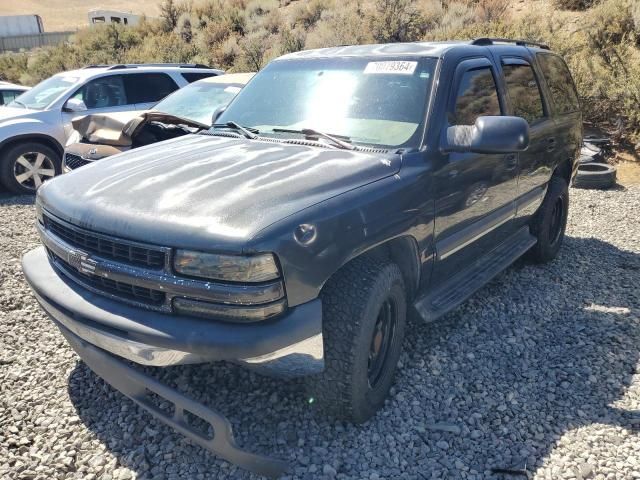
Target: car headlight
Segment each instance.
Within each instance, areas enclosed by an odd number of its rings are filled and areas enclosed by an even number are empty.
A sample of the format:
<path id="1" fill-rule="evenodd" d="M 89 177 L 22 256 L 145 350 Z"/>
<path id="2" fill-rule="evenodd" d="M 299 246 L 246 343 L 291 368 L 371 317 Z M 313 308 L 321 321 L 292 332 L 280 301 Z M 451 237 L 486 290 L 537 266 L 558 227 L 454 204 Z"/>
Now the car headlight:
<path id="1" fill-rule="evenodd" d="M 276 279 L 280 276 L 275 257 L 271 254 L 262 254 L 249 256 L 229 255 L 208 253 L 186 250 L 177 250 L 173 262 L 175 271 L 183 275 L 202 278 L 234 282 L 262 282 Z"/>

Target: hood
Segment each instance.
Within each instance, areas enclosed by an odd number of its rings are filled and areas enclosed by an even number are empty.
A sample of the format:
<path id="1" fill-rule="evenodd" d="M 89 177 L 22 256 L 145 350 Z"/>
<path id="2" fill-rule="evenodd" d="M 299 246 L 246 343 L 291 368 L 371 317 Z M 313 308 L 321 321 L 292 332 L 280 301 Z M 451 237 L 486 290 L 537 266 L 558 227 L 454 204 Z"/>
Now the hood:
<path id="1" fill-rule="evenodd" d="M 14 120 L 21 120 L 33 118 L 39 118 L 43 114 L 44 110 L 37 110 L 21 108 L 17 108 L 4 106 L 0 108 L 0 126 L 6 123 L 10 123 Z"/>
<path id="2" fill-rule="evenodd" d="M 200 128 L 208 128 L 210 127 L 195 121 L 156 111 L 129 111 L 113 113 L 87 115 L 76 118 L 72 121 L 73 128 L 85 139 L 92 143 L 121 147 L 130 147 L 135 137 L 146 123 L 155 121 L 167 124 L 185 125 L 189 127 Z"/>
<path id="3" fill-rule="evenodd" d="M 400 167 L 400 156 L 393 154 L 375 154 L 276 142 L 219 137 L 204 135 L 188 135 L 180 138 L 129 151 L 89 165 L 49 181 L 38 190 L 39 201 L 45 209 L 71 223 L 107 234 L 168 246 L 200 249 L 237 251 L 257 233 L 272 224 L 307 207 L 354 188 L 396 174 Z"/>
<path id="4" fill-rule="evenodd" d="M 74 129 L 79 133 L 81 137 L 88 140 L 89 142 L 122 147 L 131 145 L 131 138 L 123 132 L 129 123 L 138 121 L 143 111 L 127 111 L 114 113 L 85 115 L 73 119 L 71 123 Z"/>

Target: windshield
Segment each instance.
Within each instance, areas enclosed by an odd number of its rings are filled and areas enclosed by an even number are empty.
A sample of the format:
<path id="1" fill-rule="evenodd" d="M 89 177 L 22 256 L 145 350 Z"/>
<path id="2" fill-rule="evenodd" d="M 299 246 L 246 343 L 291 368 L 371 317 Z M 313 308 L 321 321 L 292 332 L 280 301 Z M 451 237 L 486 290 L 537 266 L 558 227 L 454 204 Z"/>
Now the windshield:
<path id="1" fill-rule="evenodd" d="M 217 108 L 228 104 L 241 89 L 242 85 L 238 84 L 222 83 L 212 83 L 204 81 L 191 84 L 175 92 L 157 104 L 153 109 L 156 111 L 195 121 L 207 125 L 212 125 L 212 117 Z"/>
<path id="2" fill-rule="evenodd" d="M 233 101 L 219 119 L 218 123 L 233 121 L 243 126 L 259 129 L 260 135 L 292 137 L 292 132 L 274 132 L 273 129 L 312 129 L 341 138 L 346 137 L 353 143 L 386 148 L 395 147 L 417 147 L 420 141 L 426 106 L 437 59 L 404 57 L 400 59 L 363 58 L 343 57 L 335 58 L 282 60 L 271 63 L 252 80 Z"/>
<path id="3" fill-rule="evenodd" d="M 62 75 L 55 75 L 43 81 L 21 95 L 7 106 L 14 107 L 21 107 L 39 110 L 46 108 L 52 102 L 56 99 L 63 93 L 78 82 L 79 78 Z"/>

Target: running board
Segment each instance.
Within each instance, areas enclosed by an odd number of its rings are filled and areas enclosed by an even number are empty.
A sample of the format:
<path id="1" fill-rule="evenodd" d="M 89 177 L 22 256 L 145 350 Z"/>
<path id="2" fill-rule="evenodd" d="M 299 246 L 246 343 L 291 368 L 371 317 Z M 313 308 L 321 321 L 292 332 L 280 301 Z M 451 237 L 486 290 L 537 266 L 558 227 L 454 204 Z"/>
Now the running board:
<path id="1" fill-rule="evenodd" d="M 447 313 L 462 303 L 478 290 L 530 249 L 536 243 L 536 239 L 530 234 L 528 226 L 524 226 L 505 241 L 488 253 L 484 255 L 468 267 L 451 278 L 447 282 L 432 289 L 426 294 L 418 298 L 414 304 L 415 309 L 426 322 L 431 322 Z"/>

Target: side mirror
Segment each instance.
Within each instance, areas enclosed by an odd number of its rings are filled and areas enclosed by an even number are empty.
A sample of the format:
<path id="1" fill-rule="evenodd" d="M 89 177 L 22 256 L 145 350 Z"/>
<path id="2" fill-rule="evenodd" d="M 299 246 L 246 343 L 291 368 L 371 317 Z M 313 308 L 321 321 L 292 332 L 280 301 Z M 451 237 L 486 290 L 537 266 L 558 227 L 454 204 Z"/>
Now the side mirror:
<path id="1" fill-rule="evenodd" d="M 69 112 L 83 112 L 88 110 L 83 100 L 74 98 L 70 98 L 65 104 L 62 111 Z"/>
<path id="2" fill-rule="evenodd" d="M 228 107 L 225 105 L 216 108 L 212 116 L 212 125 L 216 124 L 219 118 L 226 109 Z"/>
<path id="3" fill-rule="evenodd" d="M 508 116 L 481 116 L 476 119 L 475 125 L 471 126 L 464 125 L 448 127 L 446 133 L 446 139 L 443 150 L 450 152 L 469 152 L 490 154 L 511 153 L 523 151 L 529 147 L 529 127 L 527 121 L 520 117 Z"/>

